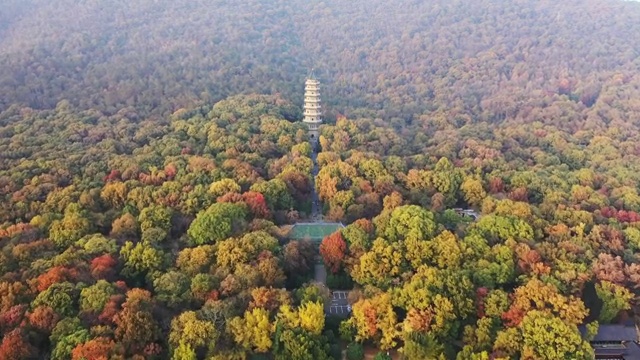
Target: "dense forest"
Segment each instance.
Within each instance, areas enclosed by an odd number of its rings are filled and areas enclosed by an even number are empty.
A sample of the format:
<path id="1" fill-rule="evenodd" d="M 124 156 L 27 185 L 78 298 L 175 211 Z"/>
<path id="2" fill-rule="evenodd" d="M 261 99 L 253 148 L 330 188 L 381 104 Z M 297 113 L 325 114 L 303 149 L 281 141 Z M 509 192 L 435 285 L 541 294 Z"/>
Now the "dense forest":
<path id="1" fill-rule="evenodd" d="M 614 0 L 556 1 L 513 0 L 468 2 L 460 0 L 388 1 L 247 0 L 241 4 L 227 0 L 4 0 L 0 14 L 0 360 L 223 359 L 327 360 L 332 359 L 420 360 L 593 359 L 590 342 L 600 325 L 636 321 L 640 306 L 640 3 Z M 311 147 L 302 118 L 303 82 L 312 67 L 320 80 L 327 123 L 322 126 L 318 149 Z M 312 193 L 318 193 L 325 219 L 346 225 L 317 244 L 306 239 L 292 240 L 287 236 L 292 224 L 310 218 Z M 347 290 L 352 312 L 343 318 L 325 313 L 331 299 L 330 289 Z M 327 287 L 313 281 L 316 261 L 322 261 L 328 272 Z M 474 209 L 480 218 L 462 217 L 454 208 Z M 313 176 L 315 151 L 319 172 Z"/>

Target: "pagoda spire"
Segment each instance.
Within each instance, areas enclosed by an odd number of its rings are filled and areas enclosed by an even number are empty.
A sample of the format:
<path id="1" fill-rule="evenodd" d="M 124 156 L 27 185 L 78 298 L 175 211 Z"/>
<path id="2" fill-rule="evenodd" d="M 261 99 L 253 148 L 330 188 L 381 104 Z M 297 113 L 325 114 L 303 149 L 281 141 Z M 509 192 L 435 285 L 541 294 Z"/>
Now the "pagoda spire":
<path id="1" fill-rule="evenodd" d="M 317 80 L 317 78 L 315 76 L 314 68 L 311 68 L 311 69 L 307 77 L 307 79 Z"/>
<path id="2" fill-rule="evenodd" d="M 305 83 L 304 108 L 304 117 L 303 122 L 308 125 L 309 139 L 312 145 L 317 146 L 319 134 L 319 128 L 323 121 L 322 118 L 320 91 L 320 83 L 315 77 L 312 69 Z"/>

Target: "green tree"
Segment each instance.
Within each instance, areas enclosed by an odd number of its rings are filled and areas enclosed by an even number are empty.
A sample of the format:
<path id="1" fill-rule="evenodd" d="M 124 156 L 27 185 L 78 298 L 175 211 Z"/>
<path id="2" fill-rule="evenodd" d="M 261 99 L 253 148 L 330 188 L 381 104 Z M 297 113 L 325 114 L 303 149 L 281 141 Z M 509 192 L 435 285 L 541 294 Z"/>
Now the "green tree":
<path id="1" fill-rule="evenodd" d="M 490 215 L 482 217 L 479 221 L 474 224 L 473 229 L 469 232 L 479 234 L 491 244 L 502 243 L 510 239 L 526 241 L 530 241 L 533 240 L 534 232 L 531 226 L 521 219 Z"/>
<path id="2" fill-rule="evenodd" d="M 330 349 L 324 337 L 310 334 L 298 329 L 286 329 L 277 337 L 276 341 L 281 343 L 280 347 L 282 350 L 276 352 L 275 359 L 280 360 L 328 360 L 332 359 L 328 354 Z"/>
<path id="3" fill-rule="evenodd" d="M 342 235 L 345 240 L 349 246 L 350 252 L 358 249 L 363 250 L 368 250 L 370 247 L 372 242 L 368 233 L 356 224 L 350 224 L 341 230 Z"/>
<path id="4" fill-rule="evenodd" d="M 432 174 L 431 179 L 433 185 L 438 192 L 444 195 L 447 204 L 453 204 L 455 201 L 455 195 L 461 185 L 463 177 L 460 171 L 454 168 L 453 164 L 446 158 L 441 158 L 437 163 Z"/>
<path id="5" fill-rule="evenodd" d="M 171 227 L 172 209 L 162 206 L 152 205 L 141 210 L 138 220 L 140 228 L 143 233 L 149 229 L 154 228 L 158 228 L 163 230 L 168 233 L 170 231 Z"/>
<path id="6" fill-rule="evenodd" d="M 86 254 L 91 255 L 113 254 L 117 252 L 118 248 L 115 240 L 109 239 L 99 234 L 92 235 L 86 236 L 76 242 L 76 246 L 77 245 L 83 248 Z"/>
<path id="7" fill-rule="evenodd" d="M 442 270 L 424 265 L 417 269 L 415 274 L 399 288 L 392 293 L 394 305 L 407 309 L 407 315 L 403 324 L 404 330 L 419 333 L 430 333 L 441 337 L 454 336 L 463 321 L 469 317 L 474 311 L 474 307 L 471 290 L 473 286 L 467 274 L 457 269 L 446 269 Z"/>
<path id="8" fill-rule="evenodd" d="M 216 203 L 203 212 L 198 213 L 197 217 L 191 224 L 188 230 L 188 234 L 195 244 L 200 245 L 215 243 L 224 239 L 239 231 L 243 227 L 246 214 L 246 210 L 237 205 L 228 203 Z"/>
<path id="9" fill-rule="evenodd" d="M 281 210 L 288 210 L 293 208 L 293 199 L 288 190 L 287 184 L 281 178 L 277 178 L 267 181 L 259 182 L 251 186 L 250 190 L 263 194 L 269 207 L 272 211 Z"/>
<path id="10" fill-rule="evenodd" d="M 408 360 L 442 360 L 446 359 L 444 356 L 444 346 L 434 338 L 434 336 L 430 334 L 425 335 L 419 334 L 412 334 L 406 339 L 402 350 L 403 355 Z"/>
<path id="11" fill-rule="evenodd" d="M 168 233 L 164 230 L 160 228 L 154 227 L 146 230 L 142 232 L 141 239 L 142 242 L 147 244 L 156 246 L 160 244 L 167 239 Z"/>
<path id="12" fill-rule="evenodd" d="M 389 240 L 393 242 L 398 241 L 411 239 L 422 240 L 430 239 L 434 235 L 436 228 L 436 224 L 434 220 L 434 214 L 416 205 L 405 205 L 394 209 L 391 213 L 387 227 L 385 228 L 384 235 Z"/>
<path id="13" fill-rule="evenodd" d="M 68 317 L 59 321 L 53 329 L 49 338 L 53 348 L 51 355 L 52 359 L 60 360 L 70 358 L 73 350 L 76 346 L 85 342 L 91 337 L 88 330 L 82 327 L 80 320 L 81 319 Z"/>
<path id="14" fill-rule="evenodd" d="M 56 343 L 66 336 L 82 330 L 85 330 L 82 326 L 80 319 L 76 317 L 68 317 L 59 321 L 56 325 L 52 330 L 49 339 L 52 343 Z"/>
<path id="15" fill-rule="evenodd" d="M 513 250 L 507 245 L 498 244 L 493 246 L 488 254 L 483 258 L 479 260 L 474 264 L 469 264 L 473 271 L 473 277 L 476 283 L 486 287 L 492 288 L 498 285 L 511 283 L 514 279 L 516 274 L 515 261 L 515 256 Z"/>
<path id="16" fill-rule="evenodd" d="M 95 284 L 81 290 L 80 295 L 80 311 L 89 311 L 97 313 L 101 312 L 113 294 L 115 294 L 115 289 L 112 284 L 104 280 L 98 280 Z"/>
<path id="17" fill-rule="evenodd" d="M 191 285 L 191 280 L 187 275 L 177 271 L 170 271 L 161 275 L 153 281 L 153 287 L 156 294 L 156 298 L 170 307 L 177 309 L 182 307 L 191 301 L 191 293 L 190 289 Z"/>
<path id="18" fill-rule="evenodd" d="M 346 356 L 348 360 L 363 360 L 365 356 L 364 351 L 364 349 L 361 343 L 350 343 L 347 347 L 346 352 Z"/>
<path id="19" fill-rule="evenodd" d="M 76 304 L 78 293 L 75 286 L 68 282 L 63 282 L 61 283 L 55 283 L 50 286 L 44 291 L 38 294 L 32 303 L 32 307 L 45 306 L 49 306 L 58 314 L 64 317 L 73 315 L 77 310 Z"/>
<path id="20" fill-rule="evenodd" d="M 302 304 L 308 302 L 315 302 L 326 303 L 329 299 L 331 295 L 329 291 L 326 287 L 321 284 L 317 283 L 312 283 L 299 288 L 294 290 L 294 295 L 298 303 Z"/>
<path id="21" fill-rule="evenodd" d="M 165 263 L 165 256 L 162 251 L 152 246 L 140 242 L 134 245 L 132 242 L 127 241 L 121 249 L 120 254 L 124 261 L 124 265 L 123 274 L 133 277 L 143 277 L 154 272 L 162 269 Z"/>
<path id="22" fill-rule="evenodd" d="M 67 205 L 63 219 L 53 221 L 50 230 L 49 235 L 51 239 L 60 249 L 64 249 L 92 231 L 92 227 L 87 215 L 86 211 L 82 210 L 78 204 L 74 203 Z"/>
<path id="23" fill-rule="evenodd" d="M 90 334 L 88 330 L 84 329 L 79 329 L 72 333 L 66 335 L 59 338 L 55 345 L 51 354 L 51 360 L 61 360 L 70 359 L 73 349 L 77 346 L 89 340 L 90 338 Z"/>
<path id="24" fill-rule="evenodd" d="M 467 345 L 463 347 L 463 350 L 458 353 L 456 357 L 456 360 L 490 360 L 489 354 L 487 351 L 475 352 L 474 351 L 472 346 Z"/>
<path id="25" fill-rule="evenodd" d="M 559 318 L 543 312 L 533 310 L 524 317 L 520 327 L 522 332 L 522 358 L 546 359 L 550 360 L 563 359 L 575 359 L 582 360 L 593 359 L 595 355 L 593 349 L 586 340 L 582 339 L 580 333 L 575 325 L 568 325 Z"/>
<path id="26" fill-rule="evenodd" d="M 599 323 L 609 323 L 623 310 L 629 310 L 631 307 L 631 301 L 634 296 L 629 290 L 622 286 L 607 281 L 603 281 L 595 285 L 597 296 L 602 302 L 602 308 L 598 317 Z"/>

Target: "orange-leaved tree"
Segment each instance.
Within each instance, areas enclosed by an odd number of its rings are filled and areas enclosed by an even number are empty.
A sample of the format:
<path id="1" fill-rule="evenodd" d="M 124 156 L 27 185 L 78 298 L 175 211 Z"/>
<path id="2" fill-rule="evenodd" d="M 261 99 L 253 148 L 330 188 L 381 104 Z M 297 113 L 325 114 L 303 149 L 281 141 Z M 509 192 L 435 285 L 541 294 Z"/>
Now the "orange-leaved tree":
<path id="1" fill-rule="evenodd" d="M 324 262 L 332 273 L 337 273 L 340 269 L 347 250 L 347 245 L 340 231 L 338 231 L 324 238 L 320 246 L 320 253 L 324 261 Z"/>

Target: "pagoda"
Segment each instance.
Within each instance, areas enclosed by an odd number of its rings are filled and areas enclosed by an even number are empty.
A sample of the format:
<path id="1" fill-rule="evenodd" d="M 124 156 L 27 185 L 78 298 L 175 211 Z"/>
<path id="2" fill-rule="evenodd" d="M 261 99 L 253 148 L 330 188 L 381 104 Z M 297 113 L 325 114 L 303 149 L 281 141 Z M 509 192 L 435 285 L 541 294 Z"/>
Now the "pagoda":
<path id="1" fill-rule="evenodd" d="M 309 139 L 313 146 L 318 144 L 319 128 L 323 121 L 322 120 L 320 92 L 320 84 L 318 80 L 316 80 L 312 73 L 305 83 L 304 108 L 304 117 L 303 122 L 307 124 L 309 133 Z"/>

